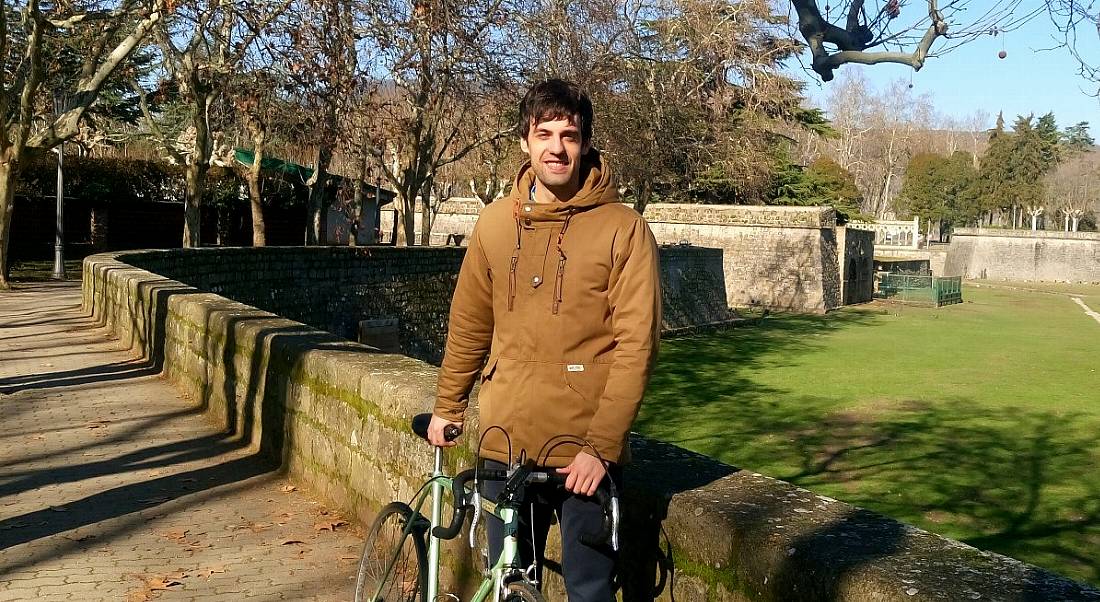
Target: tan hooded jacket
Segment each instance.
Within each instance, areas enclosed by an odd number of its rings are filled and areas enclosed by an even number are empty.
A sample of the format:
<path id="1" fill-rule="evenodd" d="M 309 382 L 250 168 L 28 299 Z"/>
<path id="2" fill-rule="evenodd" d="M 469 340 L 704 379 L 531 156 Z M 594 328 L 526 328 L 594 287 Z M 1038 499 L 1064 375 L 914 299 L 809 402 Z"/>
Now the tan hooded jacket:
<path id="1" fill-rule="evenodd" d="M 602 459 L 623 464 L 630 458 L 626 439 L 639 407 L 657 352 L 661 322 L 660 293 L 657 246 L 648 225 L 636 211 L 620 203 L 611 175 L 594 150 L 582 160 L 582 188 L 570 201 L 536 204 L 529 199 L 535 177 L 528 164 L 520 169 L 510 196 L 488 205 L 480 214 L 463 261 L 451 307 L 448 337 L 439 382 L 435 415 L 461 423 L 475 378 L 482 377 L 479 399 L 480 427 L 485 436 L 481 455 L 503 462 L 509 461 L 509 446 L 500 429 L 510 435 L 512 461 L 523 451 L 543 466 L 566 467 L 581 449 L 576 438 L 588 441 Z"/>

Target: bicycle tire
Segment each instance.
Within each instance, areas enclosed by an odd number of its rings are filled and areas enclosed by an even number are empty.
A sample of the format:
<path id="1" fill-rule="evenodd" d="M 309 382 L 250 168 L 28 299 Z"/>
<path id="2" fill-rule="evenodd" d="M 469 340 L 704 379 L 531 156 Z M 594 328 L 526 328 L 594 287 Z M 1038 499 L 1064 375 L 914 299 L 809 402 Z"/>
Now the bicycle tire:
<path id="1" fill-rule="evenodd" d="M 504 599 L 505 602 L 545 602 L 545 599 L 539 590 L 529 583 L 525 581 L 517 581 L 508 584 Z"/>
<path id="2" fill-rule="evenodd" d="M 418 519 L 418 515 L 405 503 L 393 502 L 383 508 L 370 527 L 359 565 L 354 598 L 355 602 L 415 602 L 422 599 L 426 593 L 427 579 L 427 554 L 423 530 L 418 528 L 406 531 L 409 521 Z M 396 560 L 388 573 L 385 568 L 396 555 Z M 377 593 L 381 595 L 376 598 L 369 598 Z"/>

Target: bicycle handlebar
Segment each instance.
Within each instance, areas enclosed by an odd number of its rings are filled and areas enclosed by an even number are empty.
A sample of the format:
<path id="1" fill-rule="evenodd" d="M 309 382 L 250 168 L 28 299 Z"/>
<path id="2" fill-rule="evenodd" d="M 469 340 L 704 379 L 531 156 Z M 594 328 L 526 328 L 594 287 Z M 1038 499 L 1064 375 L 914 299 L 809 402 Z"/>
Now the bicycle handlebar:
<path id="1" fill-rule="evenodd" d="M 619 501 L 617 496 L 613 496 L 606 482 L 600 485 L 593 497 L 600 503 L 603 514 L 603 521 L 599 531 L 582 534 L 580 540 L 585 545 L 596 547 L 607 544 L 617 551 L 619 547 L 618 533 L 619 513 Z M 455 501 L 451 523 L 446 527 L 438 526 L 433 529 L 432 534 L 439 539 L 452 539 L 458 536 L 474 505 L 470 504 L 466 484 L 474 478 L 475 469 L 468 469 L 452 478 L 452 494 Z M 524 484 L 547 483 L 564 488 L 566 480 L 565 476 L 551 472 L 530 471 L 524 479 Z M 508 471 L 496 469 L 484 469 L 476 472 L 479 480 L 506 481 L 510 479 Z"/>
<path id="2" fill-rule="evenodd" d="M 457 537 L 472 508 L 465 485 L 476 476 L 480 480 L 508 481 L 502 494 L 511 496 L 521 487 L 528 484 L 547 483 L 561 487 L 565 487 L 566 477 L 555 472 L 539 471 L 534 470 L 534 462 L 529 460 L 527 464 L 519 467 L 513 472 L 497 469 L 469 469 L 452 477 L 453 513 L 451 523 L 447 527 L 435 526 L 431 532 L 437 538 L 447 540 Z M 618 529 L 620 513 L 618 496 L 612 492 L 613 488 L 608 478 L 598 488 L 594 496 L 601 506 L 603 513 L 603 520 L 600 532 L 582 534 L 581 543 L 594 547 L 608 543 L 615 551 L 619 549 Z M 412 430 L 423 439 L 428 440 L 427 431 L 433 414 L 425 413 L 414 416 L 411 422 Z M 444 428 L 444 439 L 452 441 L 462 434 L 462 428 L 452 424 Z"/>

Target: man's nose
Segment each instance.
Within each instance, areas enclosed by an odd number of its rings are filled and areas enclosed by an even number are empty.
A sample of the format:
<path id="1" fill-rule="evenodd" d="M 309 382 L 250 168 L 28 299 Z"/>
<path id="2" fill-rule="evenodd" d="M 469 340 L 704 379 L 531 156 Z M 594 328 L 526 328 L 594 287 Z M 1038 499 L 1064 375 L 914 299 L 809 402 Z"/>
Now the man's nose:
<path id="1" fill-rule="evenodd" d="M 551 137 L 548 150 L 555 154 L 560 154 L 564 152 L 564 145 L 560 137 Z"/>

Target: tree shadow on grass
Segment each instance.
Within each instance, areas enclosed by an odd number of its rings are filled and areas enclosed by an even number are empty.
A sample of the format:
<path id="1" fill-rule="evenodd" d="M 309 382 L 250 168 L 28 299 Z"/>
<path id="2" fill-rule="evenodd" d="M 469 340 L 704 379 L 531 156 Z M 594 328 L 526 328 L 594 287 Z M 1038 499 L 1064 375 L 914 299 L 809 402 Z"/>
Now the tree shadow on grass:
<path id="1" fill-rule="evenodd" d="M 785 317 L 759 329 L 742 329 L 665 346 L 638 424 L 638 430 L 732 464 L 744 466 L 977 546 L 1030 562 L 1077 579 L 1100 584 L 1100 560 L 1094 554 L 1100 547 L 1100 474 L 1094 469 L 1099 459 L 1095 443 L 1100 421 L 1094 414 L 1041 412 L 1026 408 L 988 408 L 966 398 L 918 400 L 857 411 L 838 412 L 836 400 L 761 386 L 752 379 L 753 372 L 815 348 L 811 334 L 839 326 L 858 326 L 868 317 L 857 311 L 823 317 Z"/>

